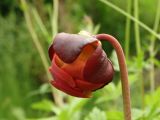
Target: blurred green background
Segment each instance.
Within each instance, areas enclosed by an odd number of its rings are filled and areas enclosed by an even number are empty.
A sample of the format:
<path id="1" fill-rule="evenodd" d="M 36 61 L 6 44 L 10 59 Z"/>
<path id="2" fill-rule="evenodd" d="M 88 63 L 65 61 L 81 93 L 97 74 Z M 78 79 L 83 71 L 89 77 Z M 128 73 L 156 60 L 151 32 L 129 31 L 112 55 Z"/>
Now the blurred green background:
<path id="1" fill-rule="evenodd" d="M 129 73 L 129 79 L 131 91 L 131 99 L 133 120 L 160 120 L 160 38 L 160 0 L 125 0 L 121 1 L 115 0 L 1 0 L 0 3 L 0 120 L 124 120 L 123 111 L 121 87 L 118 63 L 117 61 L 115 52 L 109 43 L 104 42 L 103 46 L 108 56 L 113 62 L 115 70 L 115 74 L 113 82 L 101 90 L 94 92 L 92 99 L 83 99 L 72 97 L 54 89 L 48 82 L 51 78 L 48 69 L 50 62 L 48 56 L 48 48 L 57 32 L 77 33 L 81 30 L 85 30 L 94 34 L 101 33 L 107 33 L 116 37 L 119 41 L 124 49 Z"/>

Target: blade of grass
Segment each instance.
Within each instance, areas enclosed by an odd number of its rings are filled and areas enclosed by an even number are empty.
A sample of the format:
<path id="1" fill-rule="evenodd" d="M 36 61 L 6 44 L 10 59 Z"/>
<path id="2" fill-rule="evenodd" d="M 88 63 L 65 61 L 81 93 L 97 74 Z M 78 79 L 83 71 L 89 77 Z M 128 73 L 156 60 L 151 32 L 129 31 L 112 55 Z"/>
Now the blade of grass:
<path id="1" fill-rule="evenodd" d="M 136 44 L 137 56 L 141 56 L 142 49 L 141 48 L 140 34 L 139 25 L 136 21 L 134 24 L 135 36 Z M 144 67 L 140 66 L 140 70 L 138 75 L 141 82 L 140 86 L 141 94 L 141 99 L 142 111 L 144 108 L 144 88 L 143 73 L 143 68 Z M 139 5 L 138 0 L 134 0 L 134 14 L 135 20 L 136 18 L 139 22 Z M 142 62 L 143 62 L 143 58 L 139 61 Z"/>
<path id="2" fill-rule="evenodd" d="M 27 25 L 29 31 L 31 35 L 33 41 L 37 49 L 37 51 L 38 51 L 44 67 L 49 81 L 51 78 L 51 77 L 48 71 L 48 69 L 49 65 L 44 52 L 42 47 L 40 43 L 37 35 L 33 27 L 33 24 L 31 20 L 31 17 L 28 10 L 29 9 L 27 5 L 26 0 L 21 0 L 22 10 L 23 8 L 24 15 Z"/>
<path id="3" fill-rule="evenodd" d="M 51 38 L 47 30 L 40 17 L 36 9 L 34 8 L 31 9 L 34 17 L 38 26 L 42 32 L 42 33 L 46 39 L 49 44 L 51 39 Z"/>
<path id="4" fill-rule="evenodd" d="M 53 39 L 58 32 L 58 11 L 59 1 L 57 0 L 53 0 L 53 7 L 51 15 L 52 15 L 51 18 L 52 33 L 52 34 Z M 63 106 L 64 105 L 63 98 L 63 97 L 60 91 L 56 90 L 56 93 L 57 93 L 55 97 L 56 97 L 57 101 L 57 103 L 59 106 Z M 55 89 L 52 88 L 52 89 L 54 93 Z"/>
<path id="5" fill-rule="evenodd" d="M 48 78 L 48 81 L 49 83 L 51 78 L 52 80 L 50 73 L 49 75 L 48 69 L 49 65 L 46 57 L 42 47 L 40 43 L 37 35 L 33 27 L 33 23 L 32 23 L 30 14 L 28 10 L 29 10 L 28 7 L 26 0 L 21 0 L 21 3 L 24 14 L 28 29 L 31 35 L 33 41 L 37 49 L 37 51 L 38 51 L 42 61 L 44 67 Z M 62 97 L 60 97 L 58 92 L 56 92 L 58 91 L 52 88 L 52 94 L 53 94 L 56 105 L 60 106 L 63 105 L 63 101 Z"/>
<path id="6" fill-rule="evenodd" d="M 58 30 L 57 24 L 58 26 L 58 0 L 53 0 L 53 9 L 54 7 L 53 11 L 52 18 L 51 24 L 52 22 L 52 33 L 53 37 L 57 34 Z"/>
<path id="7" fill-rule="evenodd" d="M 126 58 L 128 61 L 129 54 L 129 52 L 130 48 L 129 50 L 130 46 L 129 43 L 130 45 L 130 32 L 131 20 L 127 17 L 126 16 L 126 21 L 125 34 L 125 52 Z M 132 0 L 127 0 L 127 13 L 130 14 L 131 14 L 132 2 Z"/>
<path id="8" fill-rule="evenodd" d="M 153 59 L 155 55 L 154 50 L 155 46 L 155 42 L 156 38 L 153 34 L 151 37 L 151 39 L 150 50 L 149 50 L 151 62 L 150 65 L 151 65 L 150 74 L 150 91 L 153 92 L 155 88 L 155 80 L 154 76 L 155 72 L 154 63 L 154 59 Z M 158 27 L 160 23 L 160 9 L 159 11 L 160 5 L 160 0 L 158 0 L 157 8 L 156 13 L 154 24 L 153 29 L 156 33 L 158 31 Z"/>
<path id="9" fill-rule="evenodd" d="M 123 10 L 110 2 L 106 0 L 98 0 L 108 6 L 117 11 L 123 15 L 129 18 L 133 21 L 138 23 L 139 25 L 140 26 L 146 30 L 157 38 L 160 39 L 160 35 L 154 31 L 142 22 L 134 18 L 134 17 Z"/>
<path id="10" fill-rule="evenodd" d="M 140 35 L 139 26 L 137 22 L 135 22 L 134 25 L 135 34 L 136 46 L 137 54 L 139 55 L 141 51 L 141 46 L 140 39 Z M 134 0 L 134 18 L 138 20 L 139 22 L 139 14 L 138 16 L 139 12 L 139 7 L 138 0 Z"/>

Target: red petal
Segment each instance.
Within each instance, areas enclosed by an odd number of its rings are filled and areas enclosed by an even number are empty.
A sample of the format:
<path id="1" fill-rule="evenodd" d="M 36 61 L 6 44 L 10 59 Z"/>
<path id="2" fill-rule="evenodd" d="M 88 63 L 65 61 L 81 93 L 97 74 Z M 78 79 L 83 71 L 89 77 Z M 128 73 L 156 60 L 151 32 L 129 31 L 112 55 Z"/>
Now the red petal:
<path id="1" fill-rule="evenodd" d="M 55 38 L 52 47 L 51 45 L 51 49 L 55 49 L 54 50 L 55 52 L 59 57 L 60 59 L 67 63 L 72 63 L 79 55 L 84 47 L 85 46 L 88 44 L 92 43 L 99 40 L 97 40 L 97 39 L 93 37 L 89 37 L 81 35 L 74 34 L 60 33 L 58 34 L 57 34 Z M 51 50 L 49 50 L 51 51 L 53 50 Z"/>
<path id="2" fill-rule="evenodd" d="M 52 43 L 48 50 L 50 60 L 52 60 L 54 53 L 53 45 Z"/>
<path id="3" fill-rule="evenodd" d="M 52 74 L 54 78 L 59 79 L 71 86 L 74 87 L 76 86 L 75 82 L 71 76 L 67 73 L 61 69 L 56 65 L 55 60 L 56 56 L 55 55 L 52 61 L 52 65 L 49 70 L 50 70 L 50 71 Z"/>
<path id="4" fill-rule="evenodd" d="M 78 79 L 83 79 L 83 70 L 86 63 L 86 62 L 91 55 L 92 55 L 96 48 L 94 47 L 97 47 L 97 42 L 95 42 L 92 44 L 86 45 L 83 49 L 80 54 L 75 61 L 69 64 L 65 63 L 61 65 L 61 68 L 73 77 L 73 78 Z M 58 56 L 57 57 L 58 59 Z"/>
<path id="5" fill-rule="evenodd" d="M 106 57 L 106 56 L 103 52 L 102 47 L 101 49 L 101 45 L 99 45 L 95 51 L 88 59 L 85 66 L 84 71 L 84 77 L 91 76 L 95 73 L 95 70 L 99 69 L 102 63 Z M 103 54 L 105 55 L 102 55 Z"/>
<path id="6" fill-rule="evenodd" d="M 95 83 L 91 83 L 83 80 L 76 80 L 76 83 L 78 84 L 76 84 L 78 87 L 79 88 L 82 90 L 87 91 L 93 91 L 97 89 L 98 89 L 104 85 L 105 84 L 100 84 L 96 83 L 95 85 Z"/>
<path id="7" fill-rule="evenodd" d="M 114 73 L 113 67 L 111 63 L 107 57 L 105 53 L 102 49 L 99 45 L 93 54 L 88 60 L 84 69 L 84 79 L 90 82 L 97 83 L 107 83 L 111 81 L 113 77 L 113 73 Z"/>
<path id="8" fill-rule="evenodd" d="M 69 87 L 66 83 L 66 85 L 61 83 L 62 82 L 56 81 L 51 81 L 51 84 L 58 89 L 70 95 L 77 97 L 87 98 L 91 97 L 91 92 L 84 92 L 76 88 L 73 88 Z"/>

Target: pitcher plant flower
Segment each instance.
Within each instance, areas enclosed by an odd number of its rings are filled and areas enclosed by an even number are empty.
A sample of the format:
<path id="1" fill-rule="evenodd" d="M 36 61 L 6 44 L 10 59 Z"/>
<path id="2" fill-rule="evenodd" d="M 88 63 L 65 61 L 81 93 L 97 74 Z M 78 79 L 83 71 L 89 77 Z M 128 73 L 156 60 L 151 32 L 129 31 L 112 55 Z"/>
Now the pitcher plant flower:
<path id="1" fill-rule="evenodd" d="M 53 86 L 62 91 L 68 94 L 73 96 L 87 98 L 85 97 L 90 97 L 92 92 L 106 85 L 110 82 L 112 81 L 114 71 L 113 68 L 111 61 L 107 58 L 106 53 L 103 51 L 101 43 L 96 37 L 84 35 L 76 34 L 58 33 L 60 34 L 57 34 L 52 44 L 49 49 L 49 54 L 51 61 L 52 59 L 52 64 L 50 68 L 49 69 L 54 78 L 54 79 L 51 83 Z"/>
<path id="2" fill-rule="evenodd" d="M 91 97 L 92 92 L 98 89 L 102 88 L 110 82 L 111 82 L 113 78 L 114 72 L 113 66 L 110 60 L 108 59 L 106 54 L 102 48 L 102 45 L 100 40 L 105 40 L 111 43 L 115 50 L 118 58 L 121 76 L 122 90 L 124 110 L 124 114 L 125 120 L 131 120 L 130 96 L 130 92 L 128 82 L 128 74 L 123 51 L 122 47 L 116 39 L 110 35 L 106 34 L 90 35 L 92 34 L 74 34 L 62 33 L 58 33 L 55 37 L 48 51 L 50 59 L 52 63 L 49 69 L 54 79 L 50 82 L 54 87 L 70 95 L 78 97 L 85 98 Z M 87 32 L 82 32 L 85 33 Z"/>

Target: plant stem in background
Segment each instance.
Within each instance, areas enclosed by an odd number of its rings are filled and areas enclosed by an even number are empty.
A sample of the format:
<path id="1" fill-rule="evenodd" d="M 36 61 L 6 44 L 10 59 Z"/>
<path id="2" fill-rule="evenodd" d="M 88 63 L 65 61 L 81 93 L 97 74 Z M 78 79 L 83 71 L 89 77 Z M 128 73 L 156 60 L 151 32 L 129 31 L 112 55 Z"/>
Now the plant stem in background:
<path id="1" fill-rule="evenodd" d="M 21 4 L 23 9 L 24 14 L 28 29 L 31 35 L 33 42 L 35 45 L 37 49 L 37 51 L 38 51 L 44 67 L 48 78 L 48 81 L 52 80 L 51 79 L 51 75 L 50 75 L 48 70 L 49 66 L 48 62 L 42 47 L 39 40 L 37 35 L 34 29 L 33 24 L 31 20 L 30 12 L 27 10 L 29 10 L 26 0 L 21 0 Z M 63 102 L 62 97 L 61 99 L 55 90 L 51 93 L 53 94 L 56 105 L 60 106 L 63 104 L 62 100 Z"/>
<path id="2" fill-rule="evenodd" d="M 44 0 L 32 0 L 34 4 L 33 4 L 35 9 L 36 9 L 40 18 L 43 23 L 45 23 L 46 19 L 45 8 Z"/>
<path id="3" fill-rule="evenodd" d="M 137 56 L 141 55 L 141 49 L 142 51 L 141 47 L 140 36 L 139 26 L 135 21 L 134 25 L 135 37 L 136 42 L 136 46 Z M 134 0 L 134 15 L 135 19 L 139 20 L 139 7 L 138 0 Z M 141 79 L 141 88 L 142 98 L 144 97 L 144 86 L 143 79 Z M 141 69 L 139 74 L 140 78 L 142 78 L 142 72 L 143 74 L 142 66 L 140 66 L 140 70 Z M 143 98 L 142 100 L 142 105 L 144 103 Z"/>
<path id="4" fill-rule="evenodd" d="M 120 13 L 125 16 L 129 18 L 135 22 L 137 22 L 139 25 L 140 26 L 146 30 L 159 39 L 160 39 L 160 35 L 154 31 L 142 22 L 136 19 L 132 16 L 120 8 L 108 1 L 104 0 L 98 0 L 101 2 L 112 8 Z"/>
<path id="5" fill-rule="evenodd" d="M 58 26 L 57 28 L 58 22 L 58 0 L 53 0 L 53 9 L 54 7 L 52 14 L 53 12 L 52 17 L 52 23 L 51 21 L 52 25 L 52 37 L 53 37 L 57 34 L 58 30 Z"/>
<path id="6" fill-rule="evenodd" d="M 140 37 L 140 33 L 139 26 L 137 22 L 134 23 L 135 38 L 136 42 L 136 46 L 137 56 L 141 58 L 142 53 L 141 44 Z M 141 81 L 140 87 L 141 89 L 141 101 L 142 109 L 144 109 L 144 88 L 143 73 L 143 68 L 141 63 L 140 66 L 137 66 L 140 68 L 138 76 L 140 77 L 138 77 Z M 136 18 L 139 22 L 139 7 L 138 0 L 134 0 L 134 14 L 135 20 Z M 140 60 L 140 62 L 144 61 L 142 60 L 144 59 Z"/>
<path id="7" fill-rule="evenodd" d="M 58 0 L 53 0 L 53 6 L 51 19 L 52 33 L 52 37 L 53 39 L 58 32 L 58 25 L 57 27 L 58 23 L 58 8 L 59 4 Z M 61 95 L 60 91 L 56 90 L 57 89 L 52 88 L 53 94 L 55 90 L 56 91 L 56 95 L 53 97 L 56 97 L 57 101 L 59 106 L 63 106 L 64 105 L 62 93 Z"/>
<path id="8" fill-rule="evenodd" d="M 150 75 L 150 90 L 152 93 L 155 89 L 155 82 L 154 73 L 155 75 L 154 61 L 155 54 L 156 54 L 154 50 L 156 37 L 153 35 L 151 37 L 150 52 L 149 50 L 150 56 L 150 61 L 151 59 L 150 66 L 151 64 Z M 158 0 L 157 8 L 156 13 L 154 24 L 153 29 L 156 33 L 158 31 L 158 27 L 160 22 L 160 9 L 159 11 L 160 5 L 160 0 Z"/>
<path id="9" fill-rule="evenodd" d="M 110 35 L 106 34 L 99 34 L 95 36 L 97 37 L 96 38 L 100 40 L 104 40 L 109 42 L 114 48 L 116 52 L 118 59 L 120 70 L 121 78 L 122 90 L 123 100 L 124 112 L 124 116 L 125 120 L 131 120 L 131 110 L 130 95 L 130 90 L 128 80 L 128 74 L 127 67 L 126 63 L 125 58 L 122 47 L 121 46 L 117 39 L 116 39 Z"/>
<path id="10" fill-rule="evenodd" d="M 32 10 L 34 18 L 35 18 L 37 24 L 42 32 L 42 33 L 49 44 L 51 40 L 51 38 L 44 24 L 43 25 L 43 20 L 42 22 L 41 18 L 38 13 L 36 9 L 34 7 Z"/>
<path id="11" fill-rule="evenodd" d="M 134 23 L 134 29 L 135 27 L 134 31 L 135 29 L 135 34 L 136 46 L 137 54 L 139 55 L 141 51 L 141 46 L 140 39 L 140 35 L 139 26 L 137 22 Z M 136 18 L 139 22 L 139 14 L 138 16 L 139 12 L 139 7 L 138 0 L 134 0 L 134 14 L 135 20 Z"/>
<path id="12" fill-rule="evenodd" d="M 130 31 L 131 21 L 127 16 L 126 18 L 126 22 L 125 35 L 125 54 L 127 61 L 129 56 L 129 52 L 130 44 L 129 46 L 130 42 Z M 127 0 L 127 13 L 130 14 L 131 14 L 131 10 L 132 6 L 131 0 Z"/>
<path id="13" fill-rule="evenodd" d="M 40 43 L 37 35 L 33 27 L 33 22 L 32 24 L 31 18 L 29 13 L 28 8 L 26 1 L 27 0 L 21 0 L 21 2 L 23 9 L 24 14 L 28 29 L 31 35 L 33 41 L 37 49 L 37 51 L 38 51 L 44 67 L 48 78 L 48 81 L 51 77 L 48 71 L 48 69 L 49 65 L 44 52 L 42 47 Z"/>

